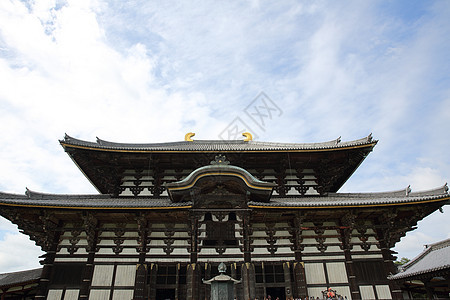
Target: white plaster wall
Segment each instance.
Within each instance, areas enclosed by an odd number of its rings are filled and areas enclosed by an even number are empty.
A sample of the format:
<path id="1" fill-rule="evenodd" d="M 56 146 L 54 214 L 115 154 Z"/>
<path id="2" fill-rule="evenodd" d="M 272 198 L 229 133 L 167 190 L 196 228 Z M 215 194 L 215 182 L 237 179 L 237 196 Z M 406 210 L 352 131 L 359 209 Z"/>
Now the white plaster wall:
<path id="1" fill-rule="evenodd" d="M 327 287 L 325 286 L 321 287 L 313 287 L 307 288 L 308 294 L 309 297 L 313 296 L 315 300 L 318 296 L 320 298 L 318 299 L 323 299 L 322 292 L 323 291 L 327 289 Z"/>
<path id="2" fill-rule="evenodd" d="M 188 257 L 184 258 L 158 258 L 157 261 L 160 262 L 190 262 L 190 258 Z M 155 258 L 150 257 L 146 259 L 147 264 L 148 263 L 153 263 L 155 262 Z"/>
<path id="3" fill-rule="evenodd" d="M 336 243 L 340 244 L 341 243 L 338 238 L 327 238 L 326 241 L 328 243 Z"/>
<path id="4" fill-rule="evenodd" d="M 47 300 L 61 300 L 61 297 L 63 292 L 62 290 L 58 290 L 50 289 L 48 293 Z"/>
<path id="5" fill-rule="evenodd" d="M 116 274 L 114 286 L 134 286 L 135 282 L 136 270 L 136 265 L 118 265 L 116 270 Z"/>
<path id="6" fill-rule="evenodd" d="M 313 238 L 304 238 L 302 242 L 302 244 L 315 244 L 318 242 Z"/>
<path id="7" fill-rule="evenodd" d="M 259 254 L 267 254 L 271 253 L 266 249 L 268 248 L 254 248 L 254 252 L 253 250 L 252 255 Z"/>
<path id="8" fill-rule="evenodd" d="M 306 261 L 311 260 L 322 260 L 320 261 L 327 260 L 334 260 L 336 259 L 345 260 L 345 256 L 341 255 L 326 256 L 320 255 L 322 256 L 306 256 L 302 257 L 302 260 Z"/>
<path id="9" fill-rule="evenodd" d="M 280 231 L 276 231 L 275 235 L 276 237 L 281 236 L 290 236 L 290 233 L 287 231 L 282 230 Z"/>
<path id="10" fill-rule="evenodd" d="M 372 286 L 360 286 L 359 289 L 360 289 L 361 297 L 364 300 L 370 300 L 375 299 L 375 294 Z"/>
<path id="11" fill-rule="evenodd" d="M 189 238 L 189 234 L 186 232 L 175 232 L 173 236 L 173 237 L 178 238 Z"/>
<path id="12" fill-rule="evenodd" d="M 369 254 L 367 255 L 352 255 L 352 259 L 370 259 L 383 258 L 382 255 L 383 254 Z"/>
<path id="13" fill-rule="evenodd" d="M 252 236 L 255 237 L 267 237 L 267 235 L 265 231 L 254 230 Z"/>
<path id="14" fill-rule="evenodd" d="M 113 300 L 126 300 L 130 299 L 131 300 L 133 297 L 133 290 L 114 290 L 113 293 Z"/>
<path id="15" fill-rule="evenodd" d="M 67 289 L 65 293 L 64 300 L 78 300 L 79 292 L 79 290 L 77 289 Z"/>
<path id="16" fill-rule="evenodd" d="M 166 238 L 166 236 L 164 232 L 151 232 L 150 237 L 151 238 Z"/>
<path id="17" fill-rule="evenodd" d="M 322 263 L 305 263 L 305 268 L 306 280 L 307 284 L 325 284 L 326 282 L 325 275 Z"/>
<path id="18" fill-rule="evenodd" d="M 375 286 L 377 294 L 377 295 L 379 299 L 392 299 L 392 297 L 389 286 L 387 285 L 377 285 Z"/>
<path id="19" fill-rule="evenodd" d="M 91 289 L 89 296 L 89 300 L 109 300 L 110 291 L 108 290 L 97 290 L 93 289 L 92 291 Z"/>
<path id="20" fill-rule="evenodd" d="M 113 272 L 114 266 L 112 265 L 95 265 L 94 270 L 92 282 L 93 287 L 94 286 L 111 286 L 112 282 Z"/>
<path id="21" fill-rule="evenodd" d="M 187 240 L 174 240 L 174 243 L 171 245 L 176 246 L 183 246 L 188 247 L 189 245 L 189 244 Z"/>
<path id="22" fill-rule="evenodd" d="M 342 297 L 344 297 L 346 296 L 348 300 L 352 300 L 350 288 L 347 286 L 335 286 L 337 287 L 331 286 L 331 289 L 336 291 L 337 294 L 342 295 Z"/>
<path id="23" fill-rule="evenodd" d="M 339 246 L 330 246 L 328 245 L 326 250 L 324 251 L 327 252 L 343 252 Z"/>
<path id="24" fill-rule="evenodd" d="M 188 248 L 174 248 L 173 253 L 172 251 L 171 255 L 185 255 L 189 254 L 189 253 L 187 249 Z"/>
<path id="25" fill-rule="evenodd" d="M 320 253 L 320 251 L 314 246 L 310 247 L 305 247 L 303 251 L 305 253 Z"/>
<path id="26" fill-rule="evenodd" d="M 348 279 L 346 271 L 345 263 L 343 262 L 330 262 L 326 264 L 329 281 L 331 283 L 348 283 Z"/>
<path id="27" fill-rule="evenodd" d="M 101 255 L 108 254 L 106 255 L 115 254 L 112 249 L 113 248 L 100 248 L 98 252 L 96 253 Z"/>
<path id="28" fill-rule="evenodd" d="M 284 254 L 291 254 L 294 252 L 289 248 L 291 247 L 278 247 L 277 251 L 274 253 L 281 254 L 279 253 Z"/>
<path id="29" fill-rule="evenodd" d="M 139 262 L 139 258 L 138 257 L 134 258 L 123 258 L 119 257 L 111 258 L 102 258 L 96 257 L 94 260 L 94 262 L 137 262 L 135 263 Z"/>
<path id="30" fill-rule="evenodd" d="M 75 257 L 68 257 L 70 258 L 62 257 L 56 257 L 55 260 L 55 262 L 86 262 L 87 260 L 87 258 Z"/>

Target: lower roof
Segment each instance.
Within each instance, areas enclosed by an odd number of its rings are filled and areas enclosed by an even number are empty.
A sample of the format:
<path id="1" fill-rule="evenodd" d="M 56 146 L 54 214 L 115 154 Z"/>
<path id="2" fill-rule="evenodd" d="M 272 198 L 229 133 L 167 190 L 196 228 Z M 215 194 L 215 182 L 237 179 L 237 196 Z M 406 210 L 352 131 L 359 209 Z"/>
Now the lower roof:
<path id="1" fill-rule="evenodd" d="M 325 196 L 311 196 L 279 197 L 275 196 L 271 197 L 269 202 L 258 202 L 252 201 L 248 202 L 248 207 L 265 209 L 272 208 L 290 208 L 294 209 L 333 208 L 374 207 L 396 206 L 403 205 L 416 205 L 424 203 L 441 202 L 444 204 L 450 204 L 450 198 L 447 185 L 431 190 L 411 193 L 409 187 L 400 191 L 376 193 L 330 193 Z M 92 195 L 77 195 L 37 193 L 29 190 L 23 195 L 13 194 L 0 192 L 0 206 L 17 207 L 51 208 L 72 209 L 181 209 L 192 208 L 192 202 L 172 202 L 168 196 L 159 198 L 145 197 L 115 197 L 111 195 L 98 194 Z"/>
<path id="2" fill-rule="evenodd" d="M 437 272 L 442 271 L 450 273 L 450 238 L 442 241 L 426 246 L 425 250 L 415 258 L 401 268 L 401 272 L 396 274 L 389 277 L 389 279 L 393 280 L 404 279 L 413 279 L 419 276 L 423 276 L 427 274 L 431 275 Z"/>
<path id="3" fill-rule="evenodd" d="M 8 288 L 14 286 L 25 284 L 39 280 L 42 272 L 42 268 L 38 268 L 40 269 L 35 269 L 23 271 L 7 273 L 0 274 L 0 289 Z"/>

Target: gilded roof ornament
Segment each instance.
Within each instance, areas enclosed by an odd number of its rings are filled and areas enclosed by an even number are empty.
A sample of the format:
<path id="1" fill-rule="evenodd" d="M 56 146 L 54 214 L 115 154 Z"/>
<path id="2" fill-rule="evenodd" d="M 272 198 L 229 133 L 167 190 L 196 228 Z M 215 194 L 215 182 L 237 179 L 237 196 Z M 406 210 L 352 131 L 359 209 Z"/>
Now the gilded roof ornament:
<path id="1" fill-rule="evenodd" d="M 251 133 L 247 132 L 245 132 L 241 134 L 245 137 L 244 141 L 249 142 L 247 141 L 252 141 L 253 137 Z"/>
<path id="2" fill-rule="evenodd" d="M 196 133 L 190 132 L 186 134 L 185 137 L 185 141 L 193 142 L 193 141 L 192 137 L 196 135 L 194 134 Z"/>
<path id="3" fill-rule="evenodd" d="M 228 165 L 231 163 L 227 160 L 225 155 L 219 154 L 220 155 L 216 155 L 214 160 L 210 162 L 210 164 L 215 165 Z"/>

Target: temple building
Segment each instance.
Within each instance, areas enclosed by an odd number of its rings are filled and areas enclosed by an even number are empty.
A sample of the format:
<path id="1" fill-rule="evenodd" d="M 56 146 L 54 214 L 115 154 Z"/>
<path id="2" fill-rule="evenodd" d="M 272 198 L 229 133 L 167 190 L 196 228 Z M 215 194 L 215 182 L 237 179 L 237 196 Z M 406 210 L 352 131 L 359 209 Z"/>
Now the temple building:
<path id="1" fill-rule="evenodd" d="M 0 214 L 14 223 L 44 251 L 41 274 L 36 299 L 64 300 L 81 299 L 170 299 L 187 300 L 210 299 L 210 285 L 203 283 L 218 275 L 217 266 L 224 262 L 227 274 L 239 282 L 233 286 L 237 299 L 289 298 L 322 297 L 322 292 L 330 288 L 348 299 L 404 299 L 398 281 L 388 279 L 388 275 L 396 273 L 392 248 L 407 232 L 416 228 L 417 222 L 450 202 L 447 185 L 429 191 L 411 192 L 410 187 L 392 192 L 368 193 L 338 193 L 339 190 L 378 143 L 370 136 L 345 143 L 339 139 L 322 143 L 279 143 L 254 141 L 247 132 L 243 140 L 194 140 L 191 132 L 180 142 L 141 144 L 114 143 L 98 139 L 94 143 L 67 136 L 59 142 L 72 160 L 100 193 L 92 195 L 45 194 L 29 190 L 23 195 L 0 193 Z"/>
<path id="2" fill-rule="evenodd" d="M 429 245 L 425 245 L 424 251 L 406 264 L 400 267 L 400 272 L 394 275 L 389 276 L 388 278 L 397 282 L 401 287 L 404 292 L 404 299 L 411 299 L 423 298 L 430 299 L 446 299 L 450 298 L 450 239 L 446 239 Z"/>

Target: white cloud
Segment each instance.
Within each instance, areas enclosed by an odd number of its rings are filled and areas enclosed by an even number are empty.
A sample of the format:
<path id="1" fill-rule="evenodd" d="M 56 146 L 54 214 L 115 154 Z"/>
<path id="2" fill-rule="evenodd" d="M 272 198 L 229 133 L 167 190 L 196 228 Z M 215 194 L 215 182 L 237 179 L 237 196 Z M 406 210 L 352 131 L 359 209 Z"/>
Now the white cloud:
<path id="1" fill-rule="evenodd" d="M 38 257 L 43 254 L 26 235 L 15 233 L 16 234 L 8 233 L 0 240 L 0 269 L 2 273 L 5 273 L 30 269 L 41 267 L 38 260 Z"/>

